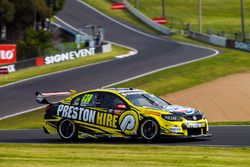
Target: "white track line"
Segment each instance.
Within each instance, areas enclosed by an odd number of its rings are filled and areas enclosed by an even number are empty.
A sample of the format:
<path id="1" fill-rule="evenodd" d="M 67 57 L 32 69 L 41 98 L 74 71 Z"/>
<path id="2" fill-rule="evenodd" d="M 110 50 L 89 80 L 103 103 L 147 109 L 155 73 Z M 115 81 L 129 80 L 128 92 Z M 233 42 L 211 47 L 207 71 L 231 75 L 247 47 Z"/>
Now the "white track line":
<path id="1" fill-rule="evenodd" d="M 104 86 L 104 87 L 108 87 L 122 83 L 138 78 L 144 76 L 157 72 L 167 69 L 180 66 L 183 65 L 198 61 L 212 57 L 213 57 L 219 54 L 219 51 L 207 47 L 195 45 L 196 44 L 189 44 L 181 42 L 176 42 L 184 45 L 190 46 L 194 47 L 207 49 L 212 51 L 215 52 L 215 53 L 206 57 L 201 58 L 181 63 L 175 65 L 169 66 L 155 70 L 126 79 L 121 81 Z M 155 39 L 162 40 L 167 41 L 163 39 L 140 31 L 126 25 L 108 16 L 96 9 L 89 5 L 85 3 L 80 0 L 77 1 L 87 6 L 101 15 L 122 26 L 133 31 L 145 36 Z M 33 79 L 51 75 L 59 73 L 73 70 L 89 66 L 98 64 L 105 63 L 112 60 L 108 60 L 108 61 L 101 62 L 88 65 L 81 66 L 69 69 L 51 73 L 22 80 L 16 82 L 1 86 L 0 87 L 1 88 L 19 83 Z M 43 106 L 41 107 L 35 108 L 27 110 L 13 114 L 0 118 L 0 120 L 1 120 L 15 116 L 26 113 L 31 112 L 40 108 L 45 107 Z M 55 15 L 56 19 L 57 19 L 64 24 L 69 27 L 76 31 L 78 31 L 78 29 L 67 23 L 61 19 L 56 16 Z M 135 55 L 137 52 L 137 50 L 128 46 L 117 44 L 126 47 L 133 50 L 134 50 Z"/>

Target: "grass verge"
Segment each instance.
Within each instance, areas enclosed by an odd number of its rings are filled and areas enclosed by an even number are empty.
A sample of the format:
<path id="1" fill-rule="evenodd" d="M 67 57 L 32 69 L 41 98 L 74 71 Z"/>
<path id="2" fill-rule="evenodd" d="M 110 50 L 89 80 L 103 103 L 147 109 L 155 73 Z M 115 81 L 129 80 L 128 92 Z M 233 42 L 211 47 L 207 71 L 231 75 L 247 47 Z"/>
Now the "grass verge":
<path id="1" fill-rule="evenodd" d="M 121 22 L 125 22 L 131 26 L 134 27 L 134 26 L 139 28 L 146 32 L 154 34 L 160 34 L 159 32 L 155 30 L 148 26 L 143 22 L 128 11 L 126 9 L 122 10 L 111 10 L 111 4 L 113 3 L 112 0 L 95 0 L 97 1 L 89 0 L 83 0 L 81 1 L 85 2 L 90 5 L 102 12 L 116 19 Z"/>
<path id="2" fill-rule="evenodd" d="M 234 33 L 237 33 L 241 32 L 241 25 L 240 18 L 241 20 L 240 11 L 240 1 L 230 0 L 202 0 L 202 23 L 203 33 L 208 31 L 212 32 L 216 34 L 218 33 L 222 35 L 228 36 L 232 38 L 236 38 L 235 37 Z M 175 0 L 173 1 L 166 1 L 165 4 L 166 16 L 168 19 L 168 23 L 166 26 L 170 27 L 174 29 L 187 29 L 189 24 L 191 29 L 198 32 L 198 1 L 194 0 L 189 1 L 185 0 Z M 147 16 L 151 18 L 158 17 L 162 17 L 162 1 L 158 0 L 143 0 L 145 1 L 140 1 L 138 5 L 138 9 Z M 245 11 L 245 26 L 248 27 L 250 26 L 250 14 Z M 249 12 L 250 8 L 250 3 L 244 3 L 244 10 Z M 128 0 L 131 4 L 135 6 L 135 0 Z M 245 33 L 249 34 L 249 28 Z M 248 40 L 250 36 L 248 35 Z"/>
<path id="3" fill-rule="evenodd" d="M 16 72 L 8 74 L 9 75 L 0 75 L 0 85 L 3 85 L 21 80 L 37 76 L 51 73 L 68 69 L 76 67 L 94 63 L 113 59 L 114 57 L 118 55 L 127 54 L 129 51 L 129 49 L 122 47 L 114 45 L 112 45 L 112 52 L 110 52 L 102 54 L 97 54 L 92 56 L 88 56 L 81 58 L 69 61 L 59 63 L 55 64 L 38 67 L 33 67 L 16 71 Z"/>
<path id="4" fill-rule="evenodd" d="M 45 109 L 40 109 L 35 111 L 27 113 L 12 117 L 1 120 L 0 121 L 0 130 L 25 129 L 41 129 L 43 126 L 43 117 L 45 113 L 44 112 Z"/>
<path id="5" fill-rule="evenodd" d="M 220 167 L 224 166 L 245 167 L 250 166 L 250 161 L 249 156 L 250 152 L 250 148 L 234 148 L 212 147 L 197 147 L 165 146 L 143 145 L 135 145 L 89 144 L 63 144 L 61 145 L 55 144 L 0 144 L 0 166 L 24 166 L 28 167 L 39 166 L 47 167 L 56 166 L 64 167 L 81 166 L 106 166 L 110 167 L 136 166 L 140 167 L 141 166 L 170 166 L 174 167 L 181 166 L 201 166 L 206 167 L 215 166 Z"/>

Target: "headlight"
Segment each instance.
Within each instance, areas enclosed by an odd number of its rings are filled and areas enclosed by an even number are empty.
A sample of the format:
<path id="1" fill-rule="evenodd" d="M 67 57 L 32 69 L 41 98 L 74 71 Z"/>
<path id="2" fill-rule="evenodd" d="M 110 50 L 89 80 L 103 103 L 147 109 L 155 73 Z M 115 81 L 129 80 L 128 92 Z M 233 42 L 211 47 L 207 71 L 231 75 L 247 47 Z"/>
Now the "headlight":
<path id="1" fill-rule="evenodd" d="M 182 121 L 182 118 L 179 116 L 168 114 L 170 115 L 162 115 L 162 118 L 168 121 Z"/>

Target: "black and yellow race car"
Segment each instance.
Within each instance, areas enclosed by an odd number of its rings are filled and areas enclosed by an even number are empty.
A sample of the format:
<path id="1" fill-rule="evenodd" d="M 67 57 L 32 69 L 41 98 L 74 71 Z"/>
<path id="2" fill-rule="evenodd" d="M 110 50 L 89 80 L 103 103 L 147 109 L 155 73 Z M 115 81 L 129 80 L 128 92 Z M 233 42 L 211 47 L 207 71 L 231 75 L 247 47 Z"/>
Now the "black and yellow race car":
<path id="1" fill-rule="evenodd" d="M 36 98 L 37 102 L 43 104 L 48 104 L 45 111 L 44 120 L 44 132 L 51 134 L 58 134 L 62 139 L 69 140 L 80 138 L 118 137 L 123 138 L 140 137 L 148 141 L 152 141 L 157 139 L 162 136 L 167 137 L 210 137 L 208 123 L 203 113 L 195 109 L 189 107 L 185 107 L 177 105 L 173 105 L 154 95 L 141 90 L 129 88 L 110 88 L 108 89 L 101 89 L 91 90 L 79 93 L 75 91 L 50 93 L 44 93 L 36 92 Z M 56 95 L 68 95 L 69 97 L 59 102 L 53 103 L 49 103 L 47 99 L 48 96 L 53 96 Z"/>

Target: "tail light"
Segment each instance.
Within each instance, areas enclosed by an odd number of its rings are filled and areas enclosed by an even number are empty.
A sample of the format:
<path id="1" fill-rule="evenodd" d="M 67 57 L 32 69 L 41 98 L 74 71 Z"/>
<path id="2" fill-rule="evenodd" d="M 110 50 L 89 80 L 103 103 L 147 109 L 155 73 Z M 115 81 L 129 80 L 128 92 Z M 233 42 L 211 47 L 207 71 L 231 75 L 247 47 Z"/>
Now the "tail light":
<path id="1" fill-rule="evenodd" d="M 53 106 L 54 105 L 50 104 L 46 106 L 45 112 L 51 111 L 50 110 Z"/>

